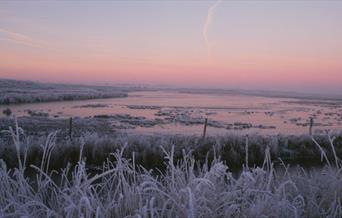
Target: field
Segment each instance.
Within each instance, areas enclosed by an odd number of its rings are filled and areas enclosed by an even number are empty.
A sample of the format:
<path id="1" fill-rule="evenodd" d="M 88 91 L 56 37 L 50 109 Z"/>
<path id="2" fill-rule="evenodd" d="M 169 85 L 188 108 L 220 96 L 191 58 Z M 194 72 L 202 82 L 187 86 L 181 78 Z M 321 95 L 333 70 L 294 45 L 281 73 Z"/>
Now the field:
<path id="1" fill-rule="evenodd" d="M 251 93 L 236 93 L 219 91 L 181 90 L 157 90 L 134 87 L 105 87 L 50 84 L 1 80 L 2 88 L 0 107 L 3 113 L 0 117 L 0 217 L 226 217 L 342 217 L 342 162 L 342 136 L 341 132 L 342 106 L 340 99 L 316 99 L 311 96 L 301 96 L 276 93 L 269 96 L 262 92 L 253 97 Z M 26 94 L 17 89 L 19 82 Z M 314 123 L 310 125 L 310 117 L 314 118 Z M 208 121 L 204 131 L 205 117 Z"/>
<path id="2" fill-rule="evenodd" d="M 334 138 L 329 135 L 324 138 L 297 137 L 293 139 L 282 138 L 288 140 L 288 150 L 292 149 L 296 151 L 298 147 L 291 146 L 289 142 L 295 139 L 297 145 L 323 163 L 320 168 L 308 169 L 291 167 L 279 159 L 275 161 L 283 149 L 283 145 L 271 144 L 272 140 L 254 136 L 243 139 L 239 137 L 209 138 L 204 140 L 196 137 L 166 137 L 154 138 L 142 137 L 128 140 L 124 136 L 108 137 L 100 137 L 94 134 L 72 139 L 60 139 L 55 131 L 47 136 L 27 136 L 17 123 L 14 128 L 10 127 L 1 138 L 2 157 L 0 173 L 1 192 L 0 203 L 2 217 L 17 217 L 21 216 L 42 217 L 222 217 L 340 217 L 342 213 L 341 201 L 342 191 L 341 160 L 341 137 Z M 236 171 L 237 164 L 241 162 L 240 171 Z"/>
<path id="3" fill-rule="evenodd" d="M 99 123 L 107 123 L 106 127 L 129 134 L 138 134 L 142 135 L 151 134 L 178 134 L 187 135 L 202 134 L 205 119 L 208 119 L 208 135 L 215 135 L 238 134 L 243 136 L 247 134 L 274 135 L 280 134 L 287 135 L 297 135 L 308 134 L 310 129 L 310 119 L 312 119 L 312 130 L 314 134 L 323 134 L 328 129 L 338 133 L 342 128 L 342 102 L 340 98 L 325 98 L 318 96 L 314 100 L 312 95 L 276 92 L 267 94 L 263 92 L 258 92 L 253 95 L 251 91 L 232 90 L 160 89 L 162 88 L 124 87 L 88 86 L 39 84 L 40 86 L 51 87 L 47 90 L 40 88 L 36 87 L 33 95 L 31 89 L 24 85 L 20 90 L 30 96 L 18 93 L 13 95 L 22 98 L 19 102 L 35 102 L 35 99 L 49 102 L 31 103 L 24 103 L 0 104 L 0 130 L 8 127 L 4 118 L 9 117 L 13 114 L 20 118 L 19 122 L 25 127 L 33 123 L 36 130 L 41 125 L 49 124 L 51 130 L 65 128 L 60 125 L 65 119 L 74 118 L 75 122 L 82 122 L 92 126 L 92 122 Z M 69 101 L 63 101 L 63 97 L 53 100 L 59 94 L 77 95 Z M 7 98 L 11 88 L 1 88 L 8 91 L 1 92 L 0 98 Z M 12 82 L 12 87 L 21 87 L 20 83 L 26 83 L 21 81 Z M 83 97 L 79 97 L 77 93 L 81 93 Z M 40 94 L 47 97 L 39 98 Z"/>
<path id="4" fill-rule="evenodd" d="M 46 102 L 55 101 L 78 100 L 92 99 L 99 98 L 108 98 L 123 97 L 127 96 L 127 91 L 131 89 L 128 87 L 95 86 L 77 85 L 55 84 L 40 83 L 29 81 L 12 80 L 0 79 L 0 104 L 29 103 Z M 138 88 L 133 88 L 134 91 Z"/>

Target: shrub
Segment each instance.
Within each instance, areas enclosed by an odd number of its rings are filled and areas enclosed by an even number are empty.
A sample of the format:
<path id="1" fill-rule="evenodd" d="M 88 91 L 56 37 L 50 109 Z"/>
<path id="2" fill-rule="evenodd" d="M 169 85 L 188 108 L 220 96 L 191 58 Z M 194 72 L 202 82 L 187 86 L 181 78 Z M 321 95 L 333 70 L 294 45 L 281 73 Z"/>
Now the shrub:
<path id="1" fill-rule="evenodd" d="M 3 114 L 4 114 L 9 117 L 12 113 L 12 112 L 10 108 L 7 108 L 3 110 Z"/>

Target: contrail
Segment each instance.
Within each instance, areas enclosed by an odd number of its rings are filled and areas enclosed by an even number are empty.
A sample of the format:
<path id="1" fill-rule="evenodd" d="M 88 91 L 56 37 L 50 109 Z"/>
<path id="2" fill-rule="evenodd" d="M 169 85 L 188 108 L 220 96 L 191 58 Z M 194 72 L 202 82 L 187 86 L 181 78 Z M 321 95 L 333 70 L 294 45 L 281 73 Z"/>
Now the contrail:
<path id="1" fill-rule="evenodd" d="M 5 41 L 17 44 L 25 45 L 26 46 L 43 48 L 44 47 L 43 43 L 41 43 L 32 39 L 32 38 L 26 35 L 19 33 L 0 28 L 0 41 Z M 3 37 L 1 36 L 2 34 L 3 36 Z"/>
<path id="2" fill-rule="evenodd" d="M 211 48 L 210 43 L 208 37 L 208 31 L 209 27 L 212 22 L 215 11 L 219 4 L 220 4 L 221 0 L 217 0 L 214 5 L 209 8 L 208 12 L 203 28 L 203 37 L 205 41 L 208 52 L 208 56 L 212 55 L 211 54 Z"/>

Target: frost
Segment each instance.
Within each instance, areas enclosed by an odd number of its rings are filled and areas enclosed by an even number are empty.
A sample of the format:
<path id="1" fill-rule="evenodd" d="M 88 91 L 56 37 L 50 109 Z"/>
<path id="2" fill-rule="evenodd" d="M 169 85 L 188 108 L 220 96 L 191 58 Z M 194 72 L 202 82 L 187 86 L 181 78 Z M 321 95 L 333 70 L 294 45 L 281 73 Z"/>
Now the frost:
<path id="1" fill-rule="evenodd" d="M 136 152 L 130 152 L 127 142 L 113 150 L 107 158 L 96 171 L 92 170 L 84 156 L 87 147 L 83 139 L 79 140 L 77 163 L 73 168 L 69 165 L 56 171 L 50 169 L 53 156 L 60 153 L 57 143 L 56 132 L 49 134 L 40 148 L 43 152 L 39 165 L 33 164 L 27 165 L 26 160 L 31 144 L 23 131 L 16 122 L 14 127 L 5 132 L 12 140 L 17 157 L 18 167 L 8 168 L 6 162 L 0 160 L 0 217 L 7 217 L 342 217 L 342 207 L 341 203 L 342 191 L 341 161 L 336 155 L 333 137 L 329 136 L 330 149 L 334 149 L 334 159 L 336 167 L 332 165 L 324 150 L 316 139 L 312 139 L 330 165 L 326 165 L 321 169 L 308 172 L 304 170 L 288 171 L 286 166 L 284 172 L 275 170 L 271 157 L 270 147 L 265 148 L 265 160 L 262 167 L 246 167 L 239 176 L 233 177 L 229 167 L 216 155 L 209 161 L 199 165 L 193 154 L 194 150 L 182 150 L 180 160 L 176 160 L 177 151 L 174 145 L 165 145 L 149 149 L 158 150 L 164 154 L 163 164 L 166 169 L 147 169 L 136 163 Z M 252 147 L 248 144 L 252 140 L 250 135 L 246 142 L 246 151 L 250 152 Z M 94 141 L 99 142 L 99 136 L 93 135 Z M 128 153 L 130 157 L 123 157 Z"/>
<path id="2" fill-rule="evenodd" d="M 79 100 L 101 98 L 127 97 L 127 92 L 131 89 L 127 88 L 123 88 L 104 86 L 95 86 L 75 85 L 53 84 L 46 84 L 28 81 L 8 80 L 0 79 L 0 104 L 26 103 L 43 102 L 54 101 L 75 100 Z"/>

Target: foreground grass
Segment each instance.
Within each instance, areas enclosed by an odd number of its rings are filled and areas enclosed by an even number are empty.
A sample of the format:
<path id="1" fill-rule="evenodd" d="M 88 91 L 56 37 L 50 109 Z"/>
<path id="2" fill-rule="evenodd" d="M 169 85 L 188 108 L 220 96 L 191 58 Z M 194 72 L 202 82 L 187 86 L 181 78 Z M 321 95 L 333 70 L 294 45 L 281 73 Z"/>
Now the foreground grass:
<path id="1" fill-rule="evenodd" d="M 96 167 L 101 166 L 108 159 L 113 160 L 110 154 L 126 145 L 123 155 L 124 158 L 131 159 L 133 151 L 135 154 L 135 164 L 141 165 L 147 169 L 153 169 L 158 168 L 162 170 L 166 167 L 164 163 L 164 154 L 160 146 L 169 151 L 174 144 L 174 161 L 177 162 L 183 159 L 183 150 L 188 154 L 190 151 L 195 160 L 201 165 L 206 161 L 212 162 L 214 158 L 219 159 L 229 166 L 230 170 L 241 171 L 241 167 L 245 162 L 247 152 L 248 154 L 248 161 L 250 166 L 262 166 L 265 158 L 265 151 L 269 146 L 272 160 L 277 165 L 281 164 L 279 158 L 286 164 L 294 165 L 299 163 L 303 166 L 316 164 L 321 165 L 321 153 L 310 136 L 306 135 L 298 136 L 285 136 L 281 135 L 275 136 L 271 136 L 251 135 L 247 137 L 239 135 L 209 136 L 204 139 L 200 136 L 164 135 L 138 135 L 130 134 L 128 135 L 112 131 L 107 127 L 106 123 L 96 122 L 90 119 L 79 123 L 75 120 L 76 130 L 73 135 L 74 135 L 70 141 L 68 130 L 65 126 L 67 122 L 57 122 L 46 125 L 40 120 L 34 120 L 31 126 L 25 125 L 25 134 L 19 132 L 21 140 L 20 147 L 20 155 L 22 159 L 25 157 L 27 165 L 39 165 L 43 156 L 43 149 L 49 132 L 54 132 L 56 133 L 56 138 L 54 150 L 50 158 L 49 166 L 51 170 L 60 170 L 70 164 L 74 166 L 78 163 L 80 154 L 80 146 L 83 146 L 82 156 L 88 167 Z M 15 147 L 15 143 L 8 131 L 0 131 L 0 158 L 6 162 L 8 168 L 18 167 L 17 154 Z M 315 138 L 316 142 L 321 145 L 329 159 L 334 159 L 334 153 L 331 148 L 328 135 L 317 135 Z M 340 133 L 334 140 L 335 152 L 338 157 L 342 157 L 342 138 Z M 248 140 L 248 153 L 245 149 L 246 140 Z M 55 132 L 57 127 L 63 129 Z M 15 124 L 10 126 L 15 129 Z M 36 126 L 42 126 L 42 128 L 36 128 Z M 9 129 L 4 127 L 1 129 Z M 26 122 L 29 123 L 30 119 Z"/>
<path id="2" fill-rule="evenodd" d="M 16 155 L 17 165 L 11 169 L 7 168 L 6 162 L 1 160 L 0 175 L 0 217 L 18 217 L 22 216 L 35 217 L 342 217 L 342 187 L 341 162 L 336 154 L 336 150 L 333 144 L 334 139 L 329 137 L 330 147 L 333 154 L 331 158 L 318 143 L 313 145 L 320 151 L 325 164 L 324 168 L 313 171 L 298 170 L 292 171 L 285 164 L 281 170 L 275 169 L 271 157 L 271 149 L 266 145 L 264 159 L 260 167 L 250 167 L 249 156 L 245 155 L 244 169 L 239 177 L 233 177 L 229 166 L 219 157 L 218 153 L 213 153 L 211 161 L 208 155 L 203 162 L 197 160 L 192 149 L 188 150 L 181 149 L 181 157 L 176 159 L 177 148 L 173 146 L 163 146 L 153 149 L 162 151 L 164 157 L 162 161 L 164 169 L 159 172 L 157 168 L 147 169 L 137 163 L 138 152 L 128 152 L 129 145 L 117 147 L 116 151 L 111 153 L 96 172 L 89 170 L 84 154 L 86 149 L 85 143 L 80 141 L 77 161 L 75 167 L 68 166 L 57 171 L 52 171 L 50 165 L 53 156 L 59 153 L 56 142 L 56 133 L 49 134 L 45 144 L 41 146 L 42 156 L 38 160 L 38 164 L 27 164 L 28 147 L 23 146 L 21 128 L 9 129 Z M 245 148 L 245 153 L 250 154 L 250 147 L 247 143 L 239 147 Z M 28 175 L 29 170 L 35 171 Z"/>

